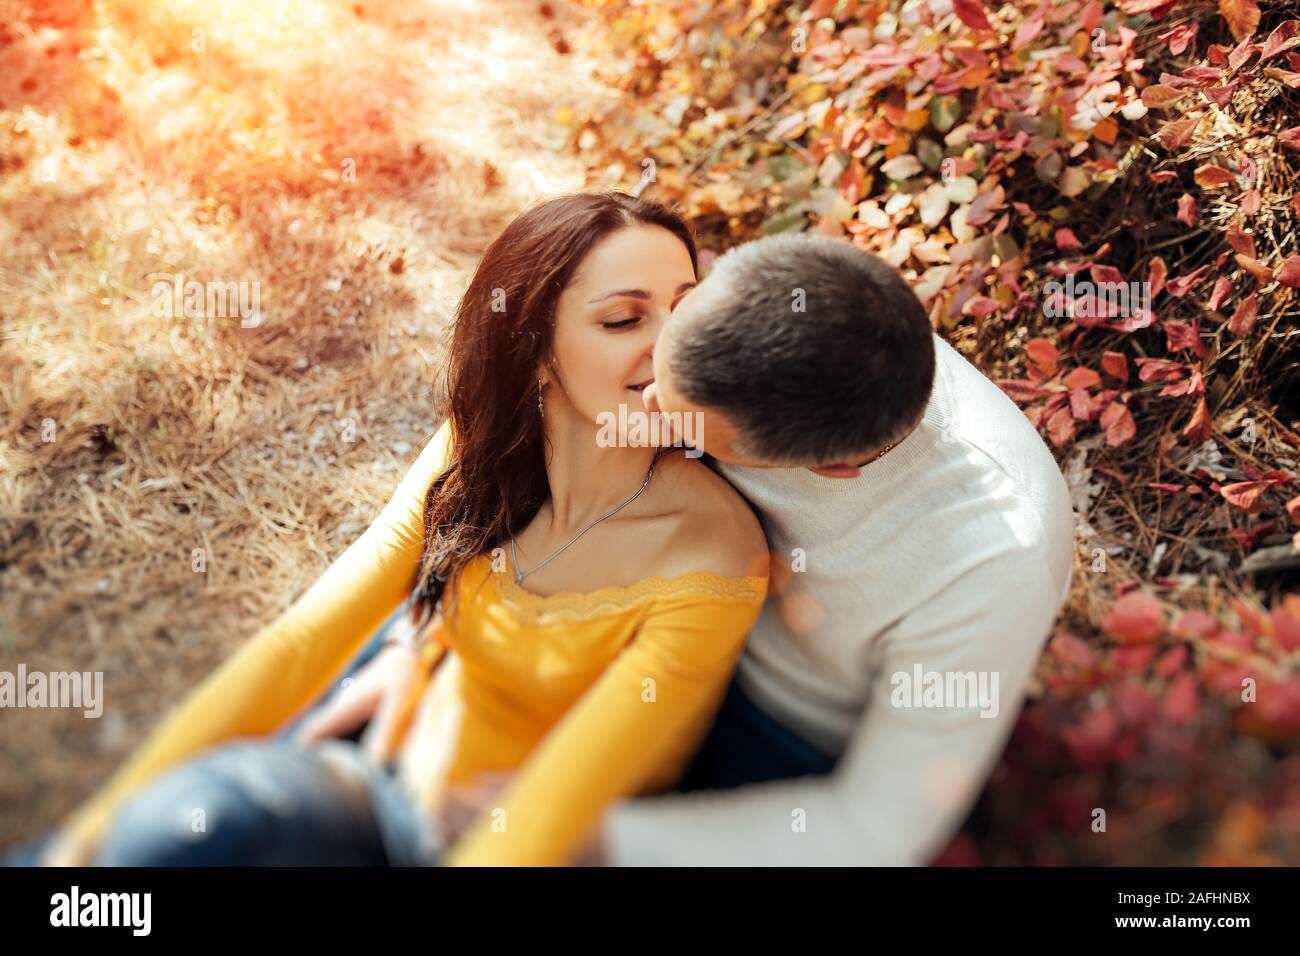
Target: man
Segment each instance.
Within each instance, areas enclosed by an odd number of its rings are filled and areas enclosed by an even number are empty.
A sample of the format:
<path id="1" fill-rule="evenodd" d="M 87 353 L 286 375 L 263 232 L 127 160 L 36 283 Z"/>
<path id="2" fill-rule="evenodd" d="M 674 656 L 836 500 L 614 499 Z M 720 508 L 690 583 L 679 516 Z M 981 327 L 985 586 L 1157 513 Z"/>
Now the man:
<path id="1" fill-rule="evenodd" d="M 1047 447 L 1014 403 L 931 330 L 922 305 L 895 269 L 844 241 L 798 235 L 767 238 L 731 250 L 675 310 L 655 346 L 655 382 L 643 395 L 650 411 L 704 415 L 704 451 L 760 514 L 773 554 L 773 590 L 746 647 L 729 697 L 681 793 L 629 801 L 609 812 L 600 841 L 605 861 L 617 864 L 924 864 L 960 826 L 1005 744 L 1042 645 L 1069 588 L 1073 556 L 1073 520 L 1067 486 Z"/>

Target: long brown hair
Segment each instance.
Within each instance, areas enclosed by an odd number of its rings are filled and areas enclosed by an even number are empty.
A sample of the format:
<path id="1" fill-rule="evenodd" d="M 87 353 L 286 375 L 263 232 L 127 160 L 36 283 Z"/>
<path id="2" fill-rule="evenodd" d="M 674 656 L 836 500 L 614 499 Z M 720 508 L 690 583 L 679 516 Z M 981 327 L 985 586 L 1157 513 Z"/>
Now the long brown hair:
<path id="1" fill-rule="evenodd" d="M 676 235 L 688 249 L 694 271 L 698 274 L 697 253 L 691 228 L 677 212 L 656 202 L 613 191 L 564 195 L 541 202 L 517 216 L 488 248 L 456 310 L 446 371 L 452 448 L 446 468 L 432 483 L 425 496 L 423 550 L 412 585 L 411 620 L 419 627 L 428 622 L 438 608 L 448 581 L 473 558 L 510 539 L 528 525 L 548 496 L 537 373 L 552 347 L 557 302 L 581 261 L 602 238 L 620 229 L 640 224 L 661 226 Z"/>

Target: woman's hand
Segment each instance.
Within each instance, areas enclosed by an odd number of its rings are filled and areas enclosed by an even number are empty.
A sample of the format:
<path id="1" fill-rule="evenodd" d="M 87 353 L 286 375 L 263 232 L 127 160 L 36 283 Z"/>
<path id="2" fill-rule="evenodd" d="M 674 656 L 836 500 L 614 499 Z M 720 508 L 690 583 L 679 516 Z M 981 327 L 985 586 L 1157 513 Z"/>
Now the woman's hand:
<path id="1" fill-rule="evenodd" d="M 39 853 L 37 861 L 40 866 L 68 866 L 79 867 L 92 865 L 98 848 L 94 843 L 84 840 L 68 829 L 58 831 Z"/>
<path id="2" fill-rule="evenodd" d="M 393 644 L 384 648 L 357 673 L 355 677 L 318 712 L 307 720 L 295 734 L 295 739 L 307 743 L 345 735 L 368 721 L 369 725 L 361 738 L 362 749 L 377 763 L 383 764 L 391 757 L 397 743 L 392 737 L 403 705 L 419 675 L 418 656 L 414 650 L 402 644 Z"/>
<path id="3" fill-rule="evenodd" d="M 438 820 L 443 839 L 449 845 L 459 839 L 467 828 L 482 814 L 499 805 L 498 795 L 513 779 L 515 772 L 502 770 L 477 774 L 472 785 L 449 787 L 439 807 Z M 570 862 L 571 866 L 593 867 L 607 865 L 601 835 L 602 827 L 598 826 L 588 840 L 579 848 Z"/>

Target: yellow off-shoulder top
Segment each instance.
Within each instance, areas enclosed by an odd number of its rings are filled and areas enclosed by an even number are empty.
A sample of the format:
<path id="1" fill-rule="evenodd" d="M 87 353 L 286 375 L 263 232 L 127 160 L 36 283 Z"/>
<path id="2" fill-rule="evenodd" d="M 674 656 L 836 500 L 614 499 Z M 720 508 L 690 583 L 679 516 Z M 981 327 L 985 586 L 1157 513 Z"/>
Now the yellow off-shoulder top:
<path id="1" fill-rule="evenodd" d="M 459 596 L 453 618 L 440 620 L 423 656 L 425 680 L 417 689 L 420 711 L 400 747 L 434 724 L 453 727 L 451 752 L 434 758 L 414 753 L 407 765 L 425 770 L 412 789 L 430 809 L 446 784 L 468 783 L 483 770 L 516 770 L 509 785 L 451 849 L 445 861 L 453 865 L 555 865 L 567 863 L 614 800 L 670 785 L 707 729 L 765 597 L 767 578 L 697 572 L 580 594 L 536 595 L 519 586 L 500 554 L 478 556 L 452 582 Z M 272 734 L 317 699 L 372 633 L 404 600 L 421 552 L 424 494 L 449 457 L 450 427 L 445 422 L 414 463 L 377 519 L 286 612 L 242 647 L 192 693 L 103 788 L 73 814 L 67 825 L 80 838 L 98 842 L 123 800 L 160 772 L 205 748 L 234 738 Z"/>

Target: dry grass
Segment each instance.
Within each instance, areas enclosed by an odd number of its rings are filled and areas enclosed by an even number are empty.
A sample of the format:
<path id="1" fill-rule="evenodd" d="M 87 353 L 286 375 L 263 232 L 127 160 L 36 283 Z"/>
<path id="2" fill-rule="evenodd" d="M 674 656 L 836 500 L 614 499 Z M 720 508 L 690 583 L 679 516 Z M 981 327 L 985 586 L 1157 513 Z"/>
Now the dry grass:
<path id="1" fill-rule="evenodd" d="M 339 3 L 328 0 L 179 0 L 157 3 L 0 1 L 0 331 L 0 669 L 104 671 L 106 708 L 99 721 L 58 709 L 5 711 L 0 740 L 0 845 L 38 833 L 76 805 L 202 675 L 287 606 L 366 526 L 439 420 L 435 378 L 442 329 L 479 253 L 515 212 L 539 197 L 582 187 L 582 169 L 568 152 L 556 109 L 594 96 L 585 59 L 557 52 L 552 41 L 578 16 L 561 7 L 556 21 L 522 0 Z M 155 316 L 152 277 L 161 272 L 206 282 L 257 282 L 261 316 Z M 194 549 L 202 549 L 206 571 L 193 571 Z"/>

